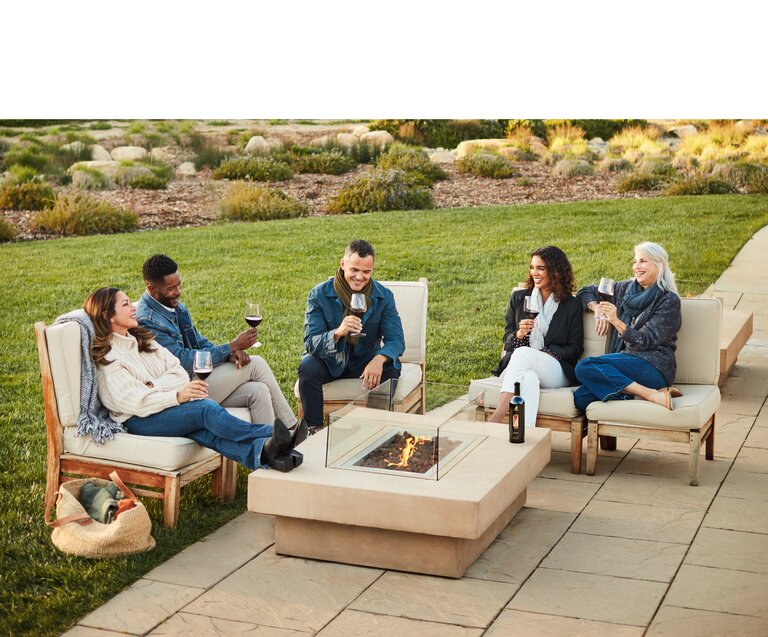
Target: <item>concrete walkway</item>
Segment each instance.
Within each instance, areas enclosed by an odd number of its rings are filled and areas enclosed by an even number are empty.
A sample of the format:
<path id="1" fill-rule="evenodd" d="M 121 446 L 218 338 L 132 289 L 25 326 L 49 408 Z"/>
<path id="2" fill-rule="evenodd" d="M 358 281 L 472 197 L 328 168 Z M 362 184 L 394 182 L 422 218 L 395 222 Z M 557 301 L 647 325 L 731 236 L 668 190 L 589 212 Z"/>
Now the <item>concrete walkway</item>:
<path id="1" fill-rule="evenodd" d="M 552 461 L 529 488 L 527 505 L 460 580 L 456 580 L 277 556 L 273 546 L 273 518 L 246 513 L 152 571 L 65 633 L 69 637 L 104 635 L 228 635 L 349 637 L 354 635 L 439 637 L 520 636 L 703 637 L 768 636 L 768 296 L 768 227 L 753 237 L 706 295 L 722 298 L 726 307 L 754 312 L 754 332 L 722 390 L 723 402 L 718 414 L 715 461 L 702 461 L 700 487 L 688 486 L 688 445 L 619 439 L 617 452 L 601 453 L 596 476 L 569 474 L 568 435 L 554 432 Z"/>

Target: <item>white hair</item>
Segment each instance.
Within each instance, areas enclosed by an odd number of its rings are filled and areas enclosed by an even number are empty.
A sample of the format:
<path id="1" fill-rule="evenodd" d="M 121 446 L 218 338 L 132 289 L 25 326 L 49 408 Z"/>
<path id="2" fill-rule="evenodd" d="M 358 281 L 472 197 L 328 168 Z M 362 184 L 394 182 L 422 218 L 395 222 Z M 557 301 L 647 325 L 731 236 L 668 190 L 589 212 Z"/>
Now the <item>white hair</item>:
<path id="1" fill-rule="evenodd" d="M 675 275 L 671 270 L 669 264 L 669 258 L 667 253 L 661 245 L 651 242 L 644 242 L 635 246 L 634 250 L 640 253 L 654 262 L 657 266 L 659 271 L 657 276 L 656 283 L 662 290 L 671 292 L 679 296 L 675 281 Z"/>

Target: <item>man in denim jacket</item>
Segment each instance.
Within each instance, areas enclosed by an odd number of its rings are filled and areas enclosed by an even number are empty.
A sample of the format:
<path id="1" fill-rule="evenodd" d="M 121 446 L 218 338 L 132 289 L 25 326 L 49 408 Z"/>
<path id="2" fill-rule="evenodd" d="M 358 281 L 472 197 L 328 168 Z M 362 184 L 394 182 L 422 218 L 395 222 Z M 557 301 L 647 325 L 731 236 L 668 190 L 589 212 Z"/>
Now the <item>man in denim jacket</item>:
<path id="1" fill-rule="evenodd" d="M 271 369 L 261 356 L 249 356 L 246 350 L 257 341 L 257 328 L 246 329 L 229 343 L 217 345 L 209 341 L 195 328 L 187 308 L 179 301 L 182 284 L 176 262 L 164 255 L 155 255 L 144 261 L 143 276 L 147 287 L 137 305 L 137 319 L 140 325 L 152 331 L 158 342 L 177 357 L 187 372 L 192 376 L 195 350 L 211 350 L 214 371 L 207 380 L 210 397 L 224 407 L 248 407 L 253 423 L 273 423 L 276 416 L 290 428 L 296 423 L 296 419 Z"/>
<path id="2" fill-rule="evenodd" d="M 308 295 L 304 327 L 304 339 L 305 353 L 299 366 L 299 390 L 304 418 L 311 428 L 323 427 L 323 384 L 339 378 L 362 378 L 362 390 L 370 389 L 390 379 L 400 378 L 400 358 L 405 348 L 403 329 L 392 292 L 372 278 L 375 256 L 373 247 L 367 241 L 355 240 L 348 245 L 335 276 L 313 288 Z M 362 293 L 366 296 L 367 309 L 362 319 L 350 313 L 350 298 L 352 293 Z M 364 330 L 364 335 L 354 336 Z"/>

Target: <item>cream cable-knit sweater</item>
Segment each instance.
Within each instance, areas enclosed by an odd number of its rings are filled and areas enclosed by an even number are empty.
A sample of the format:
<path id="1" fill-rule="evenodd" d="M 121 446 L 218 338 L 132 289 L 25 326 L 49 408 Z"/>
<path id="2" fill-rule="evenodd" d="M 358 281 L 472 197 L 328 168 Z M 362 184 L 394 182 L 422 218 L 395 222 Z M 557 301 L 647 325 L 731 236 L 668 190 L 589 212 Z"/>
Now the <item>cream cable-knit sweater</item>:
<path id="1" fill-rule="evenodd" d="M 176 393 L 189 381 L 189 377 L 177 359 L 166 349 L 155 342 L 153 352 L 139 352 L 137 340 L 132 335 L 124 336 L 114 333 L 111 339 L 112 348 L 105 358 L 114 362 L 107 365 L 99 365 L 97 371 L 98 395 L 116 422 L 121 423 L 134 416 L 146 417 L 178 404 Z"/>

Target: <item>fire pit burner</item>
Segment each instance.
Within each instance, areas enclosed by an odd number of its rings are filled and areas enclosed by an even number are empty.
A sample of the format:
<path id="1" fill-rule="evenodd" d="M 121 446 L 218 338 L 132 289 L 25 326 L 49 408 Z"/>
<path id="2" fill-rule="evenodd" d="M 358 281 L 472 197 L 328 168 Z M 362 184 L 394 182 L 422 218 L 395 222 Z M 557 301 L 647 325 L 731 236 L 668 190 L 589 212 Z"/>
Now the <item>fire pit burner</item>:
<path id="1" fill-rule="evenodd" d="M 438 458 L 438 443 L 443 454 L 448 454 L 462 444 L 458 440 L 444 439 L 439 443 L 437 438 L 412 434 L 407 431 L 394 433 L 391 437 L 354 464 L 355 466 L 418 473 L 424 474 L 434 466 Z"/>

